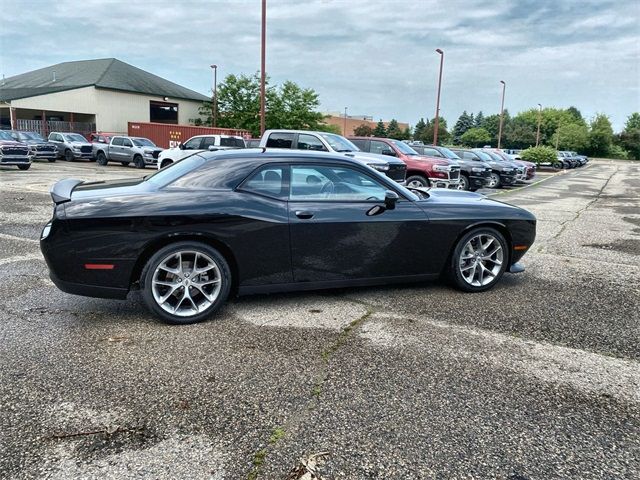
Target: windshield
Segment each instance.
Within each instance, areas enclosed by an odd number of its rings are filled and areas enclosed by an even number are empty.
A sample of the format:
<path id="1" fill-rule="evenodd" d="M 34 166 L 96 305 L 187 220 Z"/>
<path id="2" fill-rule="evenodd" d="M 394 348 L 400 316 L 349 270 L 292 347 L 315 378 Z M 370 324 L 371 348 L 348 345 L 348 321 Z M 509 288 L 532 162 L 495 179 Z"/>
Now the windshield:
<path id="1" fill-rule="evenodd" d="M 415 150 L 405 143 L 400 141 L 395 140 L 391 140 L 391 141 L 396 147 L 399 150 L 404 154 L 411 156 L 415 156 L 420 154 L 419 153 L 415 151 Z"/>
<path id="2" fill-rule="evenodd" d="M 440 147 L 439 150 L 445 157 L 451 159 L 458 160 L 462 159 L 459 156 L 449 149 L 445 147 Z"/>
<path id="3" fill-rule="evenodd" d="M 155 173 L 144 178 L 144 180 L 160 187 L 167 185 L 171 183 L 204 163 L 204 158 L 197 154 L 193 154 L 169 165 L 168 167 L 163 168 Z"/>
<path id="4" fill-rule="evenodd" d="M 320 135 L 332 148 L 334 150 L 338 152 L 354 152 L 361 151 L 354 144 L 345 138 L 339 135 L 327 133 L 320 133 Z"/>
<path id="5" fill-rule="evenodd" d="M 81 135 L 73 133 L 69 134 L 64 134 L 64 138 L 69 141 L 81 142 L 85 143 L 88 141 Z"/>
<path id="6" fill-rule="evenodd" d="M 132 140 L 134 144 L 134 145 L 142 147 L 146 146 L 150 147 L 154 147 L 156 146 L 153 142 L 148 139 L 144 138 L 136 138 Z"/>
<path id="7" fill-rule="evenodd" d="M 6 132 L 0 130 L 0 139 L 3 140 L 10 141 L 14 141 L 14 140 L 11 136 L 11 135 Z"/>
<path id="8" fill-rule="evenodd" d="M 495 161 L 502 161 L 502 159 L 498 157 L 496 158 L 487 152 L 479 151 L 475 151 L 476 154 L 484 161 L 490 161 L 488 162 Z"/>
<path id="9" fill-rule="evenodd" d="M 27 138 L 28 139 L 40 141 L 44 141 L 44 138 L 39 134 L 35 132 L 21 132 L 21 136 L 23 136 Z"/>

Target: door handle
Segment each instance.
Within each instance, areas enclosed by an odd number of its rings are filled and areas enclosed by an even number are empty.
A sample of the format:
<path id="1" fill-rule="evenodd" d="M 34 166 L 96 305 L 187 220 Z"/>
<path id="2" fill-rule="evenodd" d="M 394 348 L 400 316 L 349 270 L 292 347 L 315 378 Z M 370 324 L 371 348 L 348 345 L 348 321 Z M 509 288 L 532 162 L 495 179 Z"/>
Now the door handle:
<path id="1" fill-rule="evenodd" d="M 315 215 L 311 212 L 307 211 L 296 211 L 295 214 L 298 218 L 303 219 L 310 219 Z"/>

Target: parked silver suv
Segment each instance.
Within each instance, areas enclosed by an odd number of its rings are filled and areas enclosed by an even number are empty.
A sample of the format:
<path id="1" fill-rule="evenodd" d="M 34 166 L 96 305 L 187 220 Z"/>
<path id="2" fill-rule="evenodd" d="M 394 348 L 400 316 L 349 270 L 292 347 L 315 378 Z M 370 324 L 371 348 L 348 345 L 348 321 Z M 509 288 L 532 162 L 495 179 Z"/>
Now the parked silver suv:
<path id="1" fill-rule="evenodd" d="M 59 132 L 51 132 L 48 137 L 48 141 L 56 145 L 58 157 L 65 159 L 67 161 L 72 161 L 76 159 L 85 159 L 93 161 L 92 144 L 87 141 L 85 137 L 77 133 Z"/>

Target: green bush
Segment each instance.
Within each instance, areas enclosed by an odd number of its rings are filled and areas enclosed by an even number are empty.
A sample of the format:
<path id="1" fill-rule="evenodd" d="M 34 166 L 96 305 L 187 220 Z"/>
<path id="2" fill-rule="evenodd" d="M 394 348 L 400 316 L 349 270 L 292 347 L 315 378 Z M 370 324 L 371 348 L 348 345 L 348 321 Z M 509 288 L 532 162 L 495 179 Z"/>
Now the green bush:
<path id="1" fill-rule="evenodd" d="M 539 165 L 542 163 L 549 163 L 553 164 L 557 159 L 557 154 L 556 150 L 551 147 L 545 146 L 540 146 L 538 147 L 532 147 L 522 151 L 521 156 L 522 160 L 533 162 Z"/>
<path id="2" fill-rule="evenodd" d="M 607 154 L 608 159 L 609 158 L 618 159 L 629 159 L 629 152 L 628 152 L 623 148 L 619 145 L 613 144 L 609 147 Z"/>

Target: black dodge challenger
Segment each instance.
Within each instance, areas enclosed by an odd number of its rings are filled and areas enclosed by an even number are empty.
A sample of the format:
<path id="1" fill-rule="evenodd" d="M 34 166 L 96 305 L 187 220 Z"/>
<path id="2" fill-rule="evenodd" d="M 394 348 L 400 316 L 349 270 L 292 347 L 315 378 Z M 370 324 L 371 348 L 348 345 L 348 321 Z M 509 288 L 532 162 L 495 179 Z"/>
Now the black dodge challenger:
<path id="1" fill-rule="evenodd" d="M 144 178 L 119 181 L 84 182 L 74 179 L 61 180 L 52 187 L 51 195 L 55 204 L 52 220 L 42 230 L 41 247 L 54 283 L 63 291 L 79 295 L 124 299 L 130 290 L 139 288 L 149 308 L 166 322 L 184 324 L 204 320 L 220 307 L 231 293 L 238 294 L 358 286 L 427 280 L 445 276 L 458 288 L 471 292 L 485 291 L 495 285 L 506 270 L 515 273 L 524 269 L 517 263 L 534 242 L 536 219 L 530 212 L 474 193 L 440 189 L 407 189 L 373 169 L 347 157 L 315 152 L 248 149 L 196 154 Z"/>

